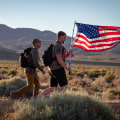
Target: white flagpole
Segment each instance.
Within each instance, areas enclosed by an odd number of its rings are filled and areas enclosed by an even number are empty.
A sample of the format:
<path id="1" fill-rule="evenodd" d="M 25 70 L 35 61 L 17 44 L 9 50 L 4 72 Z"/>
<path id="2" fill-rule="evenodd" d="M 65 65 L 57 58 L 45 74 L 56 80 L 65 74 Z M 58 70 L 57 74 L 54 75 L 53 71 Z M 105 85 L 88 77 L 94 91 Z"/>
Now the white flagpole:
<path id="1" fill-rule="evenodd" d="M 73 38 L 75 25 L 76 22 L 74 22 L 73 33 L 72 32 L 71 42 L 70 49 L 72 49 L 73 43 Z M 70 55 L 69 67 L 71 70 L 71 52 Z M 69 74 L 71 74 L 70 71 Z"/>

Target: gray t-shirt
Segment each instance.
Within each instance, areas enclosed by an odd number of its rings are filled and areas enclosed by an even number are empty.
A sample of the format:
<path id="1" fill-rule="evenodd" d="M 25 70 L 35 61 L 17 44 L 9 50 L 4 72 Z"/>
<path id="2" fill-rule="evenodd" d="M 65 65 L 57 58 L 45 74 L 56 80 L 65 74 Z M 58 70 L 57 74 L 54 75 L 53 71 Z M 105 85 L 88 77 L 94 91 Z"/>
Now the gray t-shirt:
<path id="1" fill-rule="evenodd" d="M 37 68 L 41 71 L 43 71 L 43 70 L 39 63 L 39 54 L 37 49 L 36 48 L 32 48 L 31 52 L 30 50 L 30 55 L 28 57 L 28 62 L 33 66 L 36 68 Z M 36 69 L 28 67 L 26 68 L 25 68 L 24 72 L 31 72 L 36 73 Z"/>
<path id="2" fill-rule="evenodd" d="M 63 61 L 65 61 L 65 55 L 64 48 L 62 44 L 60 42 L 56 41 L 54 44 L 52 52 L 53 57 L 54 57 L 58 54 L 61 54 Z M 51 71 L 52 70 L 56 70 L 62 68 L 62 67 L 57 60 L 54 60 L 50 66 Z"/>

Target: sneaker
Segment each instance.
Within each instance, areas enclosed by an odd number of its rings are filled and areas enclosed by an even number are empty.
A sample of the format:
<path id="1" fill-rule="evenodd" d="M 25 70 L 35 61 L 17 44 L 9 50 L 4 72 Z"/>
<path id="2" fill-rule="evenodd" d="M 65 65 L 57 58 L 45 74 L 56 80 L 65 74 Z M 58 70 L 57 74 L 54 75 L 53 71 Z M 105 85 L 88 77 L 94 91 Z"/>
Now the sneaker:
<path id="1" fill-rule="evenodd" d="M 12 92 L 10 92 L 10 97 L 13 101 L 14 99 L 14 93 Z"/>

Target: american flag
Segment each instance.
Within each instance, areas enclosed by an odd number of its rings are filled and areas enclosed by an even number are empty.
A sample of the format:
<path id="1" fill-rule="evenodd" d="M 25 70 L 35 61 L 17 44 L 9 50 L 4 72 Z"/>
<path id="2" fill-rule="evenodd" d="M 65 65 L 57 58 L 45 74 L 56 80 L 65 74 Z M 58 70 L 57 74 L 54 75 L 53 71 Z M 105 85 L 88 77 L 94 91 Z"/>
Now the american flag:
<path id="1" fill-rule="evenodd" d="M 114 47 L 119 43 L 120 43 L 120 27 L 110 26 L 100 26 L 85 24 L 79 23 L 75 23 L 77 26 L 77 33 L 74 41 L 73 42 L 73 47 L 79 47 L 85 50 L 86 51 L 93 51 L 95 52 L 102 51 L 110 49 Z"/>

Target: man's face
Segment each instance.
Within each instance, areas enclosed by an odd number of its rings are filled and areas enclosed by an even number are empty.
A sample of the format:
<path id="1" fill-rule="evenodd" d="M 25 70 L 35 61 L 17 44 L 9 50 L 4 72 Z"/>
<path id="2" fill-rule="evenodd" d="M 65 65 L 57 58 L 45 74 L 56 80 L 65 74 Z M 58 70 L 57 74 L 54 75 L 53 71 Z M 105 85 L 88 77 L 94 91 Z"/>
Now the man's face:
<path id="1" fill-rule="evenodd" d="M 41 47 L 41 43 L 40 42 L 36 42 L 38 43 L 35 43 L 35 48 L 39 49 Z"/>
<path id="2" fill-rule="evenodd" d="M 64 42 L 66 39 L 66 35 L 61 36 L 59 37 L 62 44 L 64 44 Z"/>

